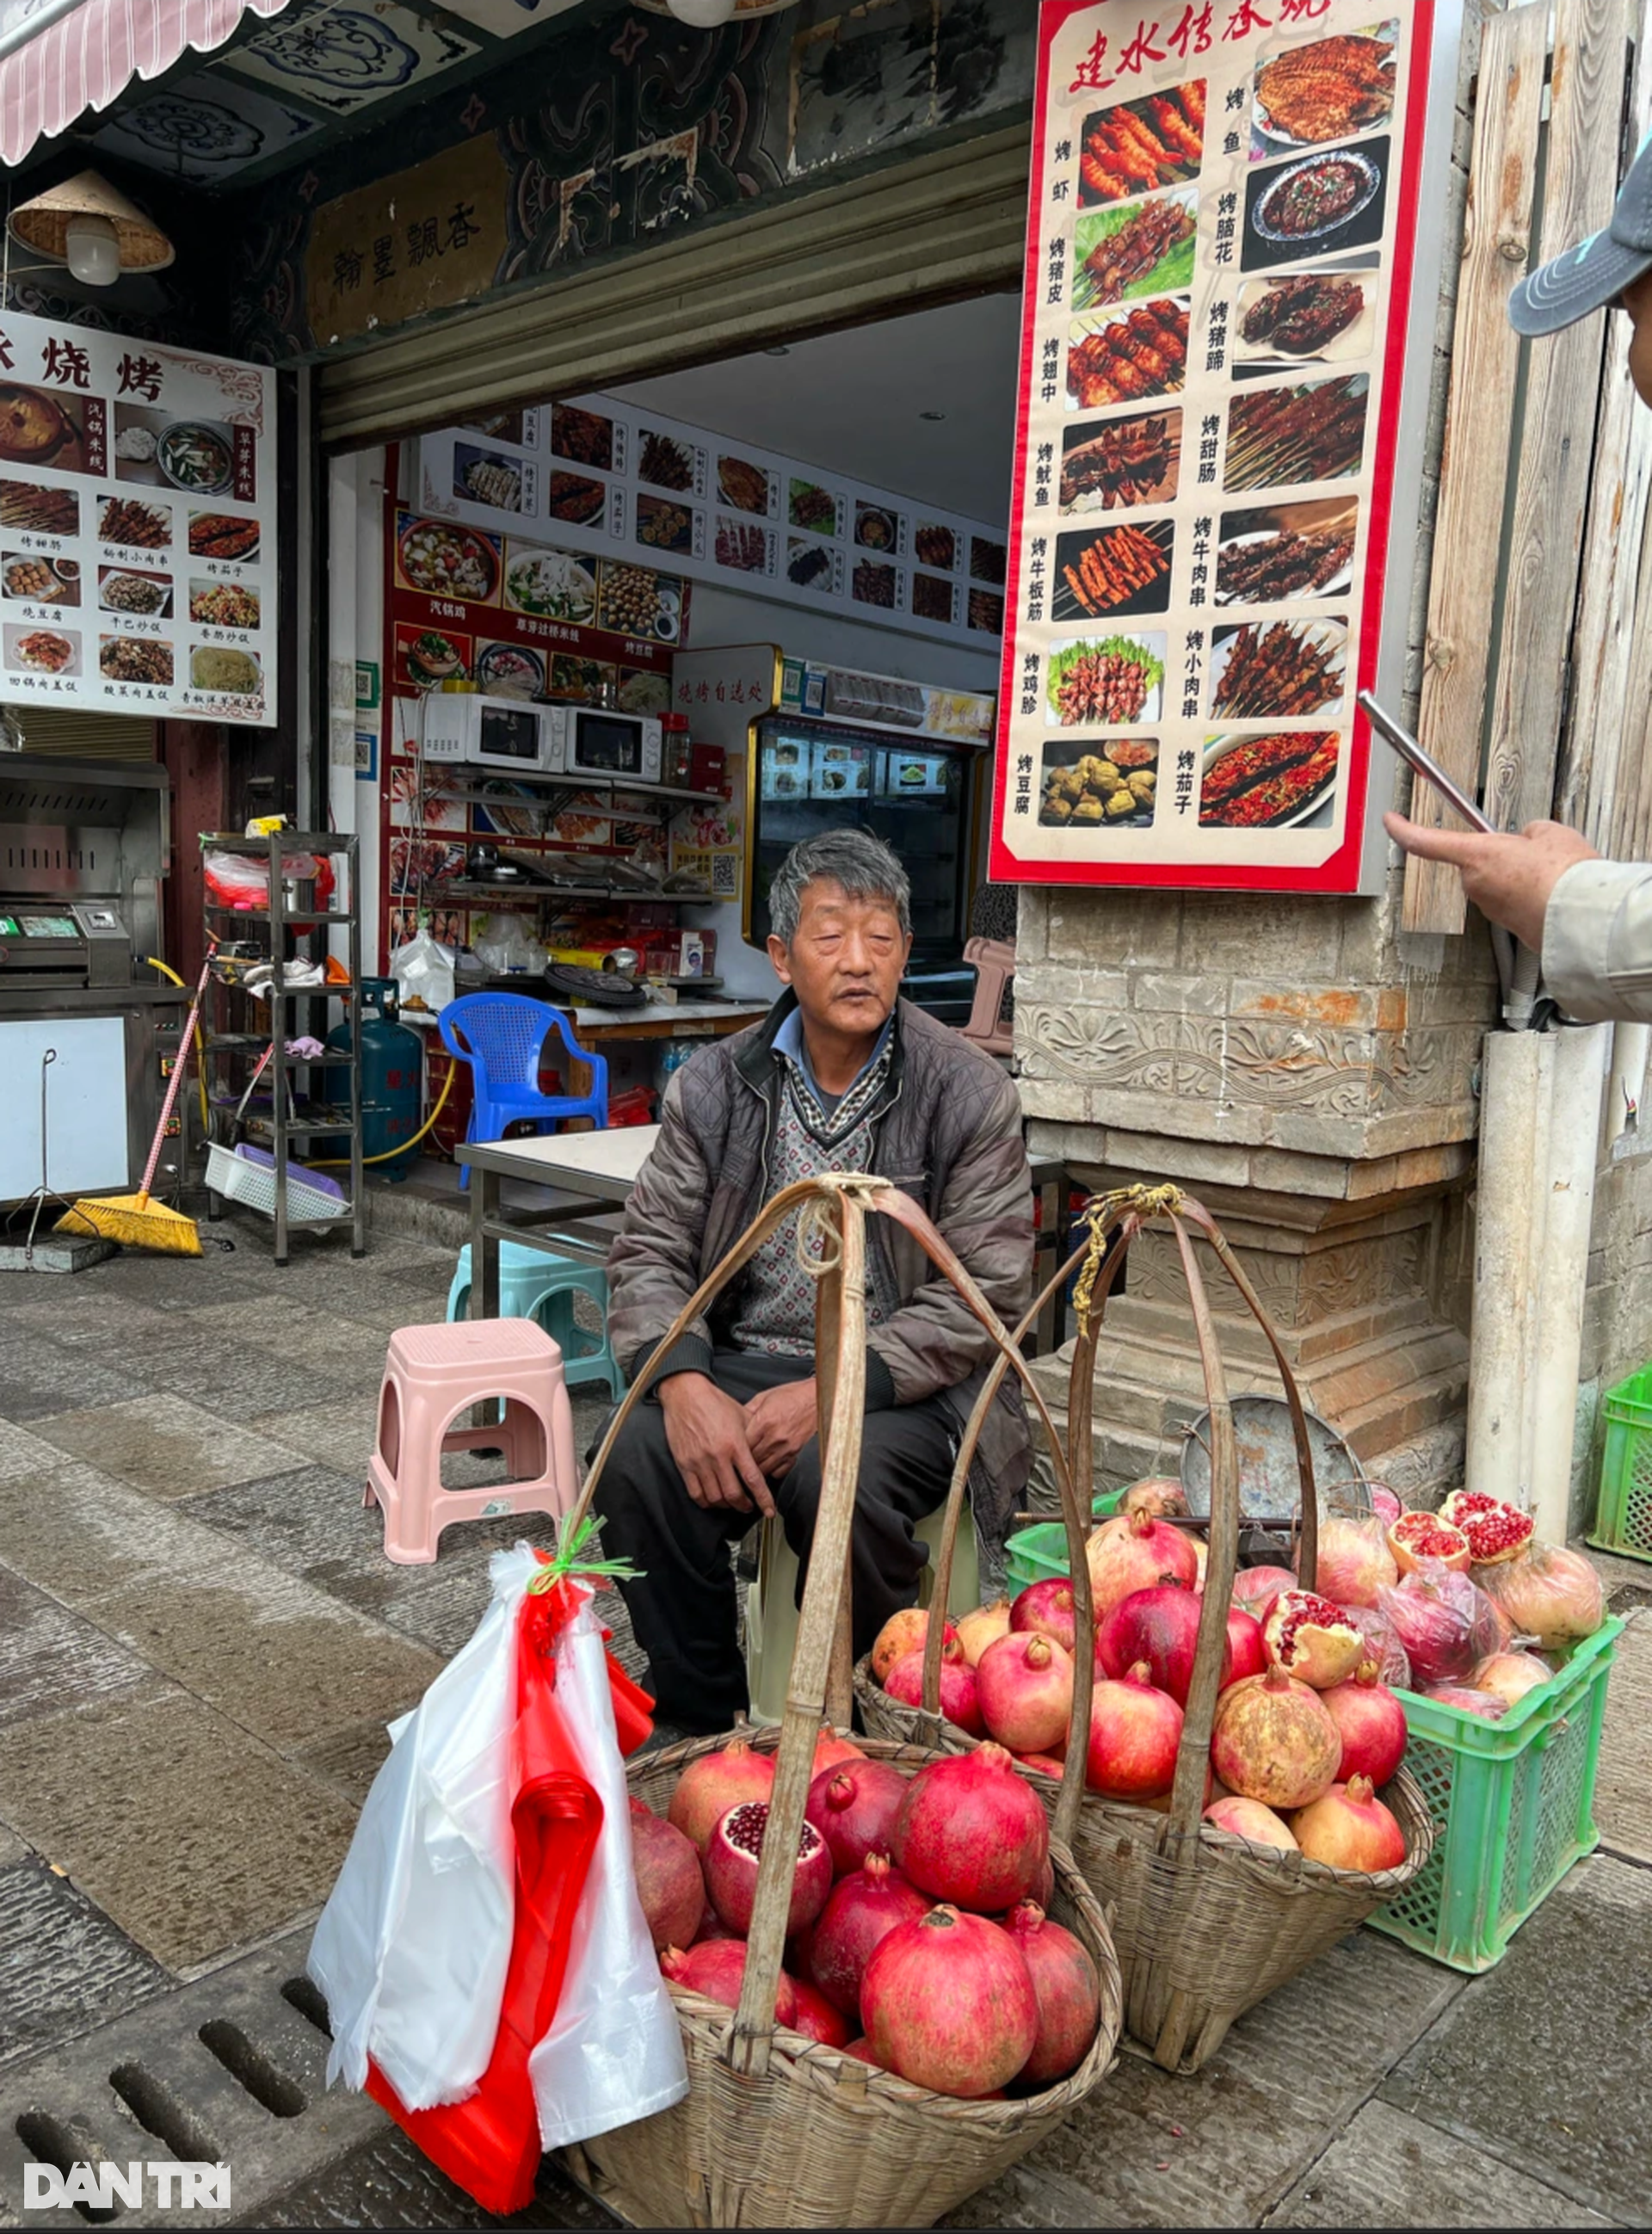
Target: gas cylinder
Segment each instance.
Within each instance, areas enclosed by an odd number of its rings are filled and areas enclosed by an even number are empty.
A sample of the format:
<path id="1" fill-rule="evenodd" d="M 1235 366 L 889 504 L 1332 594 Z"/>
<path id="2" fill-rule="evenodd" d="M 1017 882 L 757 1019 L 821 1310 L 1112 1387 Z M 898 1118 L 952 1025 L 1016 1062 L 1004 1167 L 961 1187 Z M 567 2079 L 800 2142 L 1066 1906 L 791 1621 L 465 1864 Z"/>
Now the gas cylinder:
<path id="1" fill-rule="evenodd" d="M 397 1021 L 400 995 L 395 979 L 373 977 L 362 979 L 361 1086 L 364 1159 L 387 1155 L 418 1132 L 421 1120 L 423 1044 L 420 1033 Z M 394 1180 L 406 1178 L 417 1151 L 410 1146 L 407 1153 L 375 1166 L 375 1170 Z M 327 1036 L 330 1048 L 349 1052 L 351 1044 L 349 1024 L 342 1023 Z"/>

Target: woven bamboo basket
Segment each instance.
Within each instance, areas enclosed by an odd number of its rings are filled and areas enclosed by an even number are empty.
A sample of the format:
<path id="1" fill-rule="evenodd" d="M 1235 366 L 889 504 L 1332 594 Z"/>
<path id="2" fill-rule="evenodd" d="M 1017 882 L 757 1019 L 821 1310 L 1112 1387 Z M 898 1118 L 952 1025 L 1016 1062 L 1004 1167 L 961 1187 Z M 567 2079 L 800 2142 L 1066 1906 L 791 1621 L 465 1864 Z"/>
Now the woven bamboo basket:
<path id="1" fill-rule="evenodd" d="M 1029 2151 L 1100 2085 L 1112 2066 L 1121 2022 L 1121 1980 L 1107 1925 L 1069 1850 L 1081 1795 L 1075 1761 L 1055 1812 L 1052 1853 L 1057 1883 L 1051 1911 L 1087 1946 L 1101 1981 L 1101 2026 L 1089 2054 L 1069 2079 L 1022 2100 L 979 2103 L 939 2095 L 776 2027 L 774 2016 L 793 1871 L 823 1711 L 839 1729 L 851 1719 L 848 1564 L 864 1413 L 865 1214 L 883 1213 L 905 1225 L 1005 1353 L 1009 1339 L 978 1289 L 923 1212 L 898 1190 L 861 1174 L 831 1174 L 796 1184 L 776 1197 L 686 1307 L 655 1355 L 660 1357 L 782 1219 L 802 1209 L 800 1254 L 817 1277 L 817 1375 L 824 1464 L 822 1490 L 783 1719 L 778 1729 L 741 1734 L 777 1755 L 740 2007 L 735 2011 L 672 1987 L 689 2068 L 689 2093 L 674 2107 L 563 2152 L 570 2174 L 608 2208 L 633 2224 L 654 2227 L 928 2226 Z M 716 1736 L 644 1756 L 629 1765 L 631 1792 L 654 1804 L 666 1803 L 685 1765 L 728 1741 Z M 583 1492 L 576 1521 L 589 1511 L 619 1429 L 651 1377 L 645 1369 L 617 1414 Z M 914 1773 L 937 1753 L 872 1741 L 865 1749 Z M 803 1244 L 814 1235 L 824 1244 L 818 1259 Z M 1018 1352 L 1005 1362 L 1028 1378 Z"/>
<path id="2" fill-rule="evenodd" d="M 1087 1206 L 1089 1238 L 1045 1291 L 1079 1271 L 1066 1452 L 1053 1440 L 1080 1636 L 1090 1634 L 1092 1607 L 1082 1518 L 1091 1506 L 1093 1363 L 1105 1304 L 1132 1241 L 1151 1218 L 1164 1217 L 1175 1231 L 1205 1379 L 1211 1432 L 1212 1484 L 1209 1552 L 1197 1649 L 1173 1789 L 1165 1812 L 1086 1794 L 1071 1846 L 1090 1889 L 1107 1906 L 1124 1979 L 1126 2030 L 1166 2068 L 1193 2073 L 1214 2054 L 1234 2022 L 1414 1881 L 1433 1852 L 1433 1821 L 1422 1792 L 1404 1767 L 1381 1794 L 1406 1834 L 1406 1862 L 1381 1874 L 1344 1871 L 1235 1837 L 1202 1821 L 1210 1746 L 1237 1556 L 1239 1519 L 1237 1452 L 1222 1356 L 1189 1228 L 1207 1241 L 1258 1323 L 1278 1368 L 1292 1422 L 1300 1493 L 1299 1577 L 1310 1590 L 1316 1576 L 1317 1495 L 1301 1395 L 1277 1337 L 1246 1276 L 1207 1211 L 1174 1187 L 1122 1189 Z M 926 1641 L 924 1708 L 906 1708 L 878 1691 L 865 1661 L 855 1672 L 864 1715 L 872 1699 L 881 1733 L 957 1751 L 976 1742 L 938 1715 L 942 1626 L 932 1623 Z M 944 1604 L 964 1480 L 1000 1370 L 994 1367 L 957 1454 L 938 1559 L 933 1601 Z M 1048 1806 L 1056 1789 L 1048 1778 L 1026 1771 Z M 1012 1339 L 1018 1340 L 1045 1300 L 1038 1298 Z"/>

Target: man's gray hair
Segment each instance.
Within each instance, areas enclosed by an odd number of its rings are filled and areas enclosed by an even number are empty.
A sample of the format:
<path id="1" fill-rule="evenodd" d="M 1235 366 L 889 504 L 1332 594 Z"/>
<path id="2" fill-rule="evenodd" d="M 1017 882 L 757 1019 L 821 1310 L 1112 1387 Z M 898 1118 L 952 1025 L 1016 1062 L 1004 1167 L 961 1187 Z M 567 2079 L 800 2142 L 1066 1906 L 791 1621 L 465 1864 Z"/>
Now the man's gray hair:
<path id="1" fill-rule="evenodd" d="M 864 829 L 846 828 L 830 832 L 796 845 L 782 861 L 770 885 L 768 903 L 773 933 L 789 949 L 797 933 L 806 887 L 816 880 L 833 880 L 852 900 L 885 900 L 895 909 L 903 934 L 911 933 L 910 882 L 898 856 L 884 840 Z"/>

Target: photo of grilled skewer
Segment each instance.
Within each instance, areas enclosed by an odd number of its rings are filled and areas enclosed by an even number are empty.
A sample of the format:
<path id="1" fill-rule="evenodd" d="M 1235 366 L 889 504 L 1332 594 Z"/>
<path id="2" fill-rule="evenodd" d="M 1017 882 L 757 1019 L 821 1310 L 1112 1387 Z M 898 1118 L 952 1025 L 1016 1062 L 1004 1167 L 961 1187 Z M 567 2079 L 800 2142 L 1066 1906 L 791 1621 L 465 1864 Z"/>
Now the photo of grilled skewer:
<path id="1" fill-rule="evenodd" d="M 1345 594 L 1349 585 L 1358 521 L 1358 502 L 1345 496 L 1224 512 L 1219 520 L 1215 591 L 1217 605 L 1278 605 L 1291 600 L 1334 598 Z"/>
<path id="2" fill-rule="evenodd" d="M 1140 202 L 1079 216 L 1074 223 L 1075 267 L 1073 273 L 1073 304 L 1080 310 L 1121 300 L 1134 300 L 1188 288 L 1193 274 L 1198 194 L 1194 187 L 1184 187 Z"/>
<path id="3" fill-rule="evenodd" d="M 1185 298 L 1163 297 L 1108 310 L 1074 322 L 1070 331 L 1067 368 L 1067 399 L 1068 409 L 1093 409 L 1179 392 L 1185 383 L 1190 313 Z"/>
<path id="4" fill-rule="evenodd" d="M 1085 424 L 1069 430 L 1064 439 L 1059 493 L 1060 510 L 1068 514 L 1121 510 L 1146 504 L 1162 504 L 1175 498 L 1179 479 L 1182 419 L 1179 408 L 1133 415 L 1100 425 Z"/>
<path id="5" fill-rule="evenodd" d="M 1202 79 L 1103 109 L 1086 118 L 1080 133 L 1078 201 L 1081 209 L 1101 206 L 1152 189 L 1179 184 L 1197 176 L 1202 159 L 1207 82 Z"/>
<path id="6" fill-rule="evenodd" d="M 1294 386 L 1247 391 L 1237 395 L 1230 407 L 1224 486 L 1237 490 L 1343 478 L 1358 472 L 1363 451 L 1369 382 L 1368 375 L 1357 374 Z"/>
<path id="7" fill-rule="evenodd" d="M 1168 605 L 1174 523 L 1157 519 L 1141 526 L 1122 525 L 1097 532 L 1080 531 L 1057 539 L 1052 617 L 1058 624 L 1115 615 L 1161 611 Z"/>
<path id="8" fill-rule="evenodd" d="M 1346 687 L 1347 624 L 1340 619 L 1251 621 L 1212 633 L 1211 712 L 1214 717 L 1226 721 L 1275 720 L 1328 713 L 1341 707 Z"/>

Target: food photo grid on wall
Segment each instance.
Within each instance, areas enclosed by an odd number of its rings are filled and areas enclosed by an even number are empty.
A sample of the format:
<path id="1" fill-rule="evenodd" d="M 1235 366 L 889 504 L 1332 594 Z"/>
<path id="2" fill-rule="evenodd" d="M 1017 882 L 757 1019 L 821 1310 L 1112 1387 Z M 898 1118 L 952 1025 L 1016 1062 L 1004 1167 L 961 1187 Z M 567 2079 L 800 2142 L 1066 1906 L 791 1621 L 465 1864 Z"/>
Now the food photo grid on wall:
<path id="1" fill-rule="evenodd" d="M 1356 688 L 1374 679 L 1381 628 L 1433 20 L 1431 0 L 1373 8 L 1367 0 L 1276 7 L 1224 0 L 1153 14 L 1120 0 L 1057 0 L 1043 9 L 993 851 L 994 875 L 1015 880 L 1139 881 L 1352 891 L 1361 874 L 1368 741 L 1352 715 Z"/>

